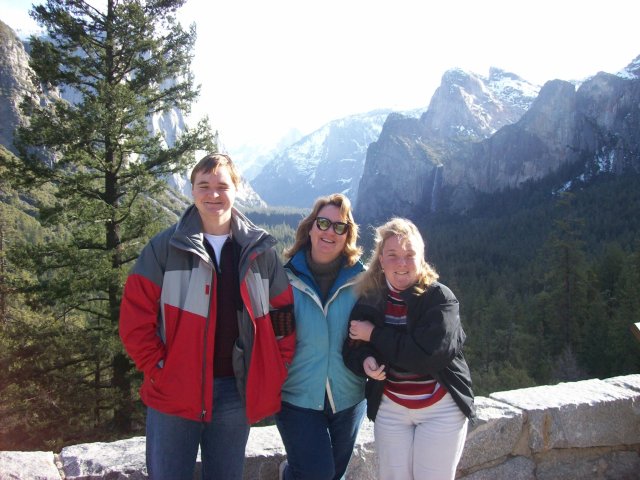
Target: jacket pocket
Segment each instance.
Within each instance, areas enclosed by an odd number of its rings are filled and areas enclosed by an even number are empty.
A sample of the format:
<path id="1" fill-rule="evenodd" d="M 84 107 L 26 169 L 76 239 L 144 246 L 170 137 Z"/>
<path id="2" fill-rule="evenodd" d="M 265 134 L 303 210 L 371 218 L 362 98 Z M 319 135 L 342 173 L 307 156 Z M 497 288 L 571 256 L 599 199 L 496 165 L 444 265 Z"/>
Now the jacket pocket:
<path id="1" fill-rule="evenodd" d="M 155 386 L 158 382 L 160 377 L 163 371 L 163 368 L 159 365 L 157 365 L 148 375 L 149 378 L 149 382 Z"/>

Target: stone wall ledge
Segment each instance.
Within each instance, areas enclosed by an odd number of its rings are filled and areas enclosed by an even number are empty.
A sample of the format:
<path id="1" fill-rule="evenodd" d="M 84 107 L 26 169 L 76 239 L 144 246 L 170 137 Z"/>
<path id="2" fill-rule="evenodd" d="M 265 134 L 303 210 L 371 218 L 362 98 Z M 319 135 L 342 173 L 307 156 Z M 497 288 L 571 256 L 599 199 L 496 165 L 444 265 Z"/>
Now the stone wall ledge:
<path id="1" fill-rule="evenodd" d="M 476 397 L 478 421 L 470 427 L 457 476 L 458 480 L 533 480 L 640 479 L 640 373 L 601 380 L 597 379 L 494 393 L 486 397 Z M 58 455 L 51 452 L 0 452 L 0 480 L 84 480 L 105 478 L 135 480 L 147 478 L 144 455 L 145 437 L 134 437 L 114 442 L 81 444 L 65 447 Z M 279 463 L 286 457 L 276 426 L 252 428 L 246 453 L 245 480 L 277 480 Z M 377 460 L 375 454 L 372 422 L 365 420 L 359 434 L 347 475 L 347 480 L 370 480 L 376 478 Z"/>

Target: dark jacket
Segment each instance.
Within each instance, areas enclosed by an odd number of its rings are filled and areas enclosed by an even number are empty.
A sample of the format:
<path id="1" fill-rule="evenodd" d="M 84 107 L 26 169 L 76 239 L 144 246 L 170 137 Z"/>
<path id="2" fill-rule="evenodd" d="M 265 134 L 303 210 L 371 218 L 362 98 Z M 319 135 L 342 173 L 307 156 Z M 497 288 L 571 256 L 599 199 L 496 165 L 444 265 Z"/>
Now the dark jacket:
<path id="1" fill-rule="evenodd" d="M 462 351 L 466 336 L 461 325 L 458 301 L 449 288 L 436 282 L 421 293 L 414 286 L 400 293 L 408 308 L 406 334 L 384 324 L 388 291 L 386 287 L 378 292 L 370 292 L 361 297 L 351 312 L 350 319 L 371 321 L 375 326 L 369 342 L 346 340 L 343 349 L 344 364 L 356 374 L 364 376 L 363 362 L 366 357 L 373 356 L 379 364 L 390 365 L 417 374 L 429 374 L 445 387 L 465 416 L 472 419 L 475 415 L 471 376 Z M 368 417 L 374 421 L 384 389 L 384 381 L 376 381 L 367 377 L 366 393 Z"/>

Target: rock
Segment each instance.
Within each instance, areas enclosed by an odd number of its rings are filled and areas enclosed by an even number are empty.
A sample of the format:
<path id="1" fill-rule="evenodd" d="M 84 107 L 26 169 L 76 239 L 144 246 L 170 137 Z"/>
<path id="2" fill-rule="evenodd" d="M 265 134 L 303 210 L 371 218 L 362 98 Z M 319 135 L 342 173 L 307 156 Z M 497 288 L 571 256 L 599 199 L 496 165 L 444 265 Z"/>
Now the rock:
<path id="1" fill-rule="evenodd" d="M 50 452 L 37 451 L 31 452 L 9 451 L 0 452 L 0 478 L 4 480 L 61 480 L 61 475 L 55 463 L 54 454 Z"/>
<path id="2" fill-rule="evenodd" d="M 66 447 L 59 453 L 66 480 L 76 480 L 95 479 L 107 477 L 114 480 L 126 479 L 131 480 L 141 480 L 147 478 L 145 458 L 145 437 L 135 437 L 108 443 L 92 443 L 82 444 Z"/>
<path id="3" fill-rule="evenodd" d="M 598 379 L 551 385 L 490 394 L 490 398 L 506 403 L 525 412 L 529 430 L 529 445 L 533 452 L 537 453 L 556 448 L 580 448 L 638 443 L 640 434 L 640 414 L 638 414 L 638 394 Z"/>
<path id="4" fill-rule="evenodd" d="M 536 471 L 536 465 L 534 461 L 525 457 L 514 457 L 496 466 L 480 470 L 466 476 L 461 477 L 457 480 L 495 480 L 499 479 L 510 480 L 537 480 Z"/>
<path id="5" fill-rule="evenodd" d="M 477 421 L 469 429 L 462 457 L 459 464 L 460 469 L 465 469 L 499 459 L 503 459 L 513 453 L 514 448 L 523 432 L 524 414 L 521 410 L 500 402 L 484 397 L 476 397 Z"/>

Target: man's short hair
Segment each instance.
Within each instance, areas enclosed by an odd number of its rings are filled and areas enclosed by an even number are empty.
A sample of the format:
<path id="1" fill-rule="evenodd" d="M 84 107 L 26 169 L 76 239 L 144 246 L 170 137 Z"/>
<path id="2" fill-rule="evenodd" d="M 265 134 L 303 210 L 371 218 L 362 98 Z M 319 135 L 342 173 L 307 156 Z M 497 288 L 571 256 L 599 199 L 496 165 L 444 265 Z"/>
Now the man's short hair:
<path id="1" fill-rule="evenodd" d="M 229 170 L 230 175 L 235 187 L 238 188 L 241 182 L 241 177 L 229 155 L 218 153 L 208 154 L 196 164 L 191 173 L 190 179 L 192 186 L 194 186 L 196 174 L 201 172 L 204 173 L 208 173 L 212 172 L 215 173 L 220 166 L 226 166 Z"/>

